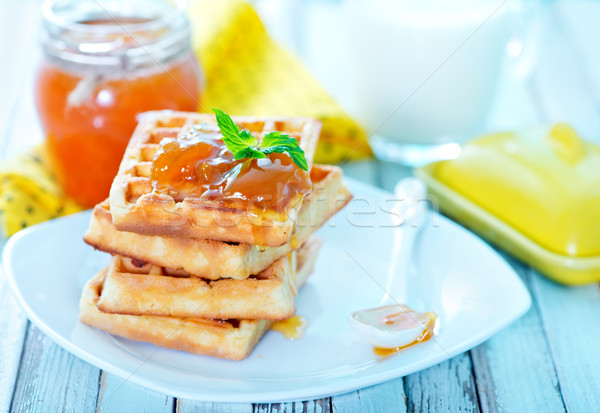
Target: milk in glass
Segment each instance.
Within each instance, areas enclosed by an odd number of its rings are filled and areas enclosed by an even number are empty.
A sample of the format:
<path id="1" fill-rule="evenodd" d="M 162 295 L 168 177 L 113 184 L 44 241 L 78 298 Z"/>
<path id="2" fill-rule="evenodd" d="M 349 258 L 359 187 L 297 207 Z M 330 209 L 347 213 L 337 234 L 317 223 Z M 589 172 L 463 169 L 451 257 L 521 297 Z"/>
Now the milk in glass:
<path id="1" fill-rule="evenodd" d="M 511 3 L 504 1 L 482 0 L 347 0 L 345 4 L 345 16 L 350 58 L 350 69 L 361 117 L 373 139 L 371 143 L 377 155 L 385 159 L 400 156 L 416 159 L 398 159 L 406 163 L 422 163 L 423 152 L 434 150 L 434 156 L 449 157 L 457 154 L 456 145 L 480 131 L 493 100 L 511 28 Z"/>

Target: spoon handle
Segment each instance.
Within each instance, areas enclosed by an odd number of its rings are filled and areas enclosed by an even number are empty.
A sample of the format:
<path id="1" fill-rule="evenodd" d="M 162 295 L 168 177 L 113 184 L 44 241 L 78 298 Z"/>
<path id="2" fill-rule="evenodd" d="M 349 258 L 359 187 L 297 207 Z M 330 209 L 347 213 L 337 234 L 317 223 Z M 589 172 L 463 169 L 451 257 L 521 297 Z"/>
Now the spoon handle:
<path id="1" fill-rule="evenodd" d="M 408 275 L 409 267 L 413 253 L 414 242 L 423 225 L 427 213 L 426 202 L 426 191 L 425 186 L 421 180 L 414 178 L 406 178 L 397 183 L 395 190 L 397 205 L 394 209 L 394 223 L 398 225 L 395 230 L 390 271 L 384 297 L 381 305 L 394 304 L 405 304 L 407 299 Z"/>

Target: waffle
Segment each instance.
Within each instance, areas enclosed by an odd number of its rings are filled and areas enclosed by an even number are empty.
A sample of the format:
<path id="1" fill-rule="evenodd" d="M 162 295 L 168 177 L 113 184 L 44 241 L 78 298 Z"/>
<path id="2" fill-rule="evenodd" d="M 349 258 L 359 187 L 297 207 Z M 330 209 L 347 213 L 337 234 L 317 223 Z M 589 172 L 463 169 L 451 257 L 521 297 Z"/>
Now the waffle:
<path id="1" fill-rule="evenodd" d="M 110 193 L 110 204 L 114 225 L 118 230 L 150 235 L 173 236 L 243 243 L 274 247 L 282 245 L 289 241 L 300 205 L 297 199 L 293 200 L 280 211 L 259 209 L 234 203 L 224 203 L 197 197 L 163 193 L 152 187 L 150 176 L 154 158 L 161 140 L 166 137 L 175 137 L 179 140 L 194 127 L 204 130 L 215 130 L 216 121 L 213 115 L 167 111 L 156 111 L 143 113 L 127 148 L 118 173 L 113 182 Z M 269 131 L 281 131 L 297 139 L 304 152 L 310 169 L 320 130 L 320 122 L 307 118 L 265 118 L 233 117 L 234 121 L 243 129 L 247 129 L 260 139 Z"/>
<path id="2" fill-rule="evenodd" d="M 159 266 L 177 269 L 212 280 L 224 278 L 244 279 L 263 270 L 280 257 L 286 254 L 309 237 L 312 233 L 349 202 L 351 196 L 343 184 L 341 169 L 337 167 L 315 165 L 310 174 L 313 182 L 313 190 L 305 199 L 298 216 L 296 230 L 291 242 L 279 247 L 268 247 L 261 251 L 252 245 L 243 243 L 229 243 L 210 240 L 142 235 L 133 232 L 117 231 L 112 223 L 108 201 L 96 206 L 91 219 L 90 226 L 84 237 L 85 241 L 97 249 L 114 254 L 126 256 Z"/>
<path id="3" fill-rule="evenodd" d="M 292 317 L 295 313 L 294 298 L 296 294 L 294 280 L 296 269 L 296 251 L 292 251 L 255 276 L 242 280 L 225 279 L 210 281 L 178 271 L 174 272 L 168 269 L 147 264 L 137 263 L 125 257 L 113 256 L 105 277 L 103 291 L 97 304 L 99 309 L 104 312 L 135 315 L 155 315 L 181 317 L 194 317 L 220 319 L 259 319 L 282 320 Z M 303 252 L 304 244 L 298 250 Z"/>
<path id="4" fill-rule="evenodd" d="M 103 269 L 85 285 L 80 304 L 80 320 L 84 323 L 112 334 L 124 337 L 132 340 L 149 342 L 162 347 L 235 360 L 241 360 L 248 356 L 260 338 L 273 323 L 268 320 L 216 320 L 196 318 L 185 318 L 143 315 L 144 316 L 112 314 L 100 311 L 96 305 L 102 294 L 107 269 Z M 300 268 L 296 275 L 296 287 L 300 287 L 313 270 L 319 247 L 319 242 L 306 243 L 306 248 L 298 254 L 297 258 Z"/>

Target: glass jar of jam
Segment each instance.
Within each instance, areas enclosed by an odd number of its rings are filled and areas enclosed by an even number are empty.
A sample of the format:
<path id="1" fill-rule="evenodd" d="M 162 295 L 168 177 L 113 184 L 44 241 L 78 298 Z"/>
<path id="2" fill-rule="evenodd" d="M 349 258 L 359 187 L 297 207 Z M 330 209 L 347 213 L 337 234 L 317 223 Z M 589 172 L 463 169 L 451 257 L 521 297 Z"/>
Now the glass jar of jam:
<path id="1" fill-rule="evenodd" d="M 163 0 L 126 0 L 120 1 L 82 0 L 54 0 L 44 4 L 42 45 L 44 56 L 36 76 L 35 96 L 37 110 L 55 168 L 57 178 L 67 194 L 83 205 L 91 206 L 106 198 L 130 137 L 136 126 L 136 115 L 144 111 L 166 109 L 193 111 L 198 110 L 202 76 L 196 59 L 191 50 L 189 23 L 182 2 Z"/>

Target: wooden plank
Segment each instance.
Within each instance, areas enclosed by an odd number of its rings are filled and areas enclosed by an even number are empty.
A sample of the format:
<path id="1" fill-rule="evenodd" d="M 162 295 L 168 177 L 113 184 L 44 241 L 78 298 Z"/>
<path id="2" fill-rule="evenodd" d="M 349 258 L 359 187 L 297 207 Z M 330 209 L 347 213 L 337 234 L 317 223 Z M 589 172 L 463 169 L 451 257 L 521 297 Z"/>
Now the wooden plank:
<path id="1" fill-rule="evenodd" d="M 573 53 L 577 55 L 578 64 L 585 81 L 592 88 L 587 92 L 592 94 L 593 100 L 597 109 L 600 109 L 600 75 L 600 55 L 598 47 L 598 39 L 600 39 L 600 25 L 598 25 L 598 19 L 600 15 L 600 2 L 585 1 L 567 2 L 563 1 L 556 4 L 556 15 L 564 29 L 565 35 L 569 44 L 572 46 Z M 596 142 L 600 142 L 600 137 L 596 137 Z"/>
<path id="2" fill-rule="evenodd" d="M 331 398 L 326 398 L 324 399 L 319 399 L 310 401 L 283 403 L 265 404 L 254 404 L 254 413 L 301 413 L 327 413 L 331 411 Z"/>
<path id="3" fill-rule="evenodd" d="M 5 157 L 7 148 L 10 143 L 15 120 L 15 114 L 18 109 L 17 103 L 22 96 L 23 87 L 28 80 L 27 73 L 22 68 L 33 65 L 31 49 L 38 42 L 39 12 L 41 1 L 16 2 L 5 1 L 0 3 L 0 39 L 5 39 L 0 44 L 0 51 L 4 64 L 0 65 L 0 90 L 2 94 L 0 101 L 0 159 Z M 25 317 L 10 294 L 4 276 L 0 276 L 0 342 L 0 401 L 0 412 L 9 411 L 16 386 L 28 323 Z M 2 240 L 1 247 L 5 246 Z"/>
<path id="4" fill-rule="evenodd" d="M 523 317 L 491 339 L 471 351 L 473 366 L 482 412 L 500 412 L 506 410 L 524 412 L 542 411 L 547 412 L 565 412 L 552 355 L 549 350 L 540 316 L 536 298 L 534 295 L 532 307 Z M 502 254 L 515 269 L 528 287 L 531 281 L 531 274 L 523 264 L 507 254 Z"/>
<path id="5" fill-rule="evenodd" d="M 600 143 L 600 111 L 590 92 L 593 88 L 587 81 L 581 67 L 581 59 L 577 53 L 575 45 L 571 44 L 562 24 L 555 6 L 548 4 L 540 15 L 544 30 L 543 41 L 541 45 L 537 66 L 532 84 L 536 95 L 537 103 L 544 113 L 544 117 L 547 122 L 566 121 L 573 125 L 580 134 L 590 140 Z"/>
<path id="6" fill-rule="evenodd" d="M 449 360 L 427 369 L 408 376 L 404 378 L 404 388 L 407 399 L 408 411 L 427 412 L 479 412 L 478 398 L 472 370 L 471 360 L 468 353 L 464 353 Z"/>
<path id="7" fill-rule="evenodd" d="M 399 378 L 378 385 L 365 388 L 352 392 L 332 397 L 332 412 L 347 413 L 364 413 L 372 412 L 375 413 L 390 411 L 401 413 L 407 412 L 407 399 L 404 390 L 404 383 L 403 378 Z"/>
<path id="8" fill-rule="evenodd" d="M 50 412 L 63 411 L 84 412 L 96 410 L 100 374 L 100 370 L 79 359 L 62 349 L 30 323 L 28 329 L 17 381 L 12 403 L 11 411 L 39 411 Z"/>
<path id="9" fill-rule="evenodd" d="M 145 388 L 110 373 L 102 372 L 100 384 L 100 389 L 98 397 L 98 410 L 105 412 L 115 412 L 119 411 L 126 412 L 140 411 L 159 412 L 173 412 L 175 403 L 174 398 Z"/>
<path id="10" fill-rule="evenodd" d="M 36 50 L 39 37 L 39 13 L 41 1 L 15 2 L 8 1 L 0 2 L 0 38 L 10 41 L 0 42 L 0 55 L 5 63 L 0 66 L 0 90 L 2 94 L 0 101 L 0 159 L 8 156 L 7 151 L 13 141 L 28 141 L 26 137 L 15 136 L 13 132 L 15 127 L 16 113 L 27 110 L 35 116 L 32 103 L 26 108 L 21 104 L 26 97 L 23 93 L 23 89 L 32 94 L 32 86 L 25 87 L 28 82 L 32 82 L 34 58 L 39 55 L 31 50 Z M 0 348 L 0 408 L 2 412 L 9 410 L 17 384 L 17 380 L 28 324 L 25 317 L 10 294 L 3 276 L 0 277 Z M 35 118 L 32 123 L 38 124 Z"/>
<path id="11" fill-rule="evenodd" d="M 27 321 L 24 315 L 18 307 L 9 290 L 4 276 L 0 275 L 0 344 L 0 412 L 6 412 L 9 410 L 17 377 L 27 325 Z"/>
<path id="12" fill-rule="evenodd" d="M 0 158 L 4 157 L 4 149 L 9 142 L 11 127 L 14 123 L 15 113 L 16 108 L 15 104 L 23 95 L 23 88 L 26 82 L 30 81 L 24 68 L 31 66 L 32 51 L 35 50 L 39 37 L 39 13 L 41 0 L 33 1 L 6 1 L 0 2 L 0 54 L 3 62 L 0 66 L 0 90 L 2 94 L 0 101 Z"/>
<path id="13" fill-rule="evenodd" d="M 472 351 L 474 369 L 477 379 L 491 386 L 491 395 L 480 391 L 480 401 L 483 412 L 503 410 L 498 405 L 517 411 L 566 411 L 561 390 L 562 382 L 554 364 L 560 362 L 550 350 L 543 325 L 539 300 L 546 300 L 545 296 L 530 286 L 536 276 L 527 268 L 513 259 L 506 257 L 516 268 L 530 289 L 533 297 L 533 309 L 520 320 L 485 344 Z M 505 105 L 504 116 L 500 115 L 495 120 L 496 125 L 507 123 L 508 115 L 527 118 L 524 113 L 543 122 L 569 121 L 586 137 L 599 129 L 597 105 L 589 95 L 589 84 L 584 76 L 575 45 L 569 41 L 569 35 L 554 8 L 561 2 L 552 5 L 546 5 L 540 15 L 545 30 L 540 49 L 538 64 L 531 83 L 534 100 L 527 105 L 528 98 L 511 100 L 516 107 L 511 110 Z M 535 110 L 529 110 L 527 106 L 533 106 Z M 556 322 L 557 330 L 560 324 Z"/>
<path id="14" fill-rule="evenodd" d="M 253 408 L 252 404 L 236 403 L 226 403 L 206 402 L 181 399 L 177 399 L 176 408 L 176 413 L 200 413 L 204 412 L 219 413 L 253 413 Z"/>
<path id="15" fill-rule="evenodd" d="M 600 291 L 597 284 L 579 287 L 567 287 L 554 283 L 531 269 L 532 290 L 537 298 L 541 316 L 552 354 L 553 354 L 563 399 L 568 411 L 579 412 L 600 412 L 600 344 L 600 330 L 597 326 L 600 315 Z"/>
<path id="16" fill-rule="evenodd" d="M 10 134 L 5 145 L 3 156 L 10 157 L 25 151 L 43 141 L 43 135 L 34 105 L 34 74 L 36 69 L 35 64 L 38 60 L 41 53 L 37 48 L 33 48 L 28 60 L 22 69 L 25 79 L 24 83 L 21 89 L 21 94 L 18 98 L 16 107 L 11 120 L 13 123 L 10 128 Z"/>

